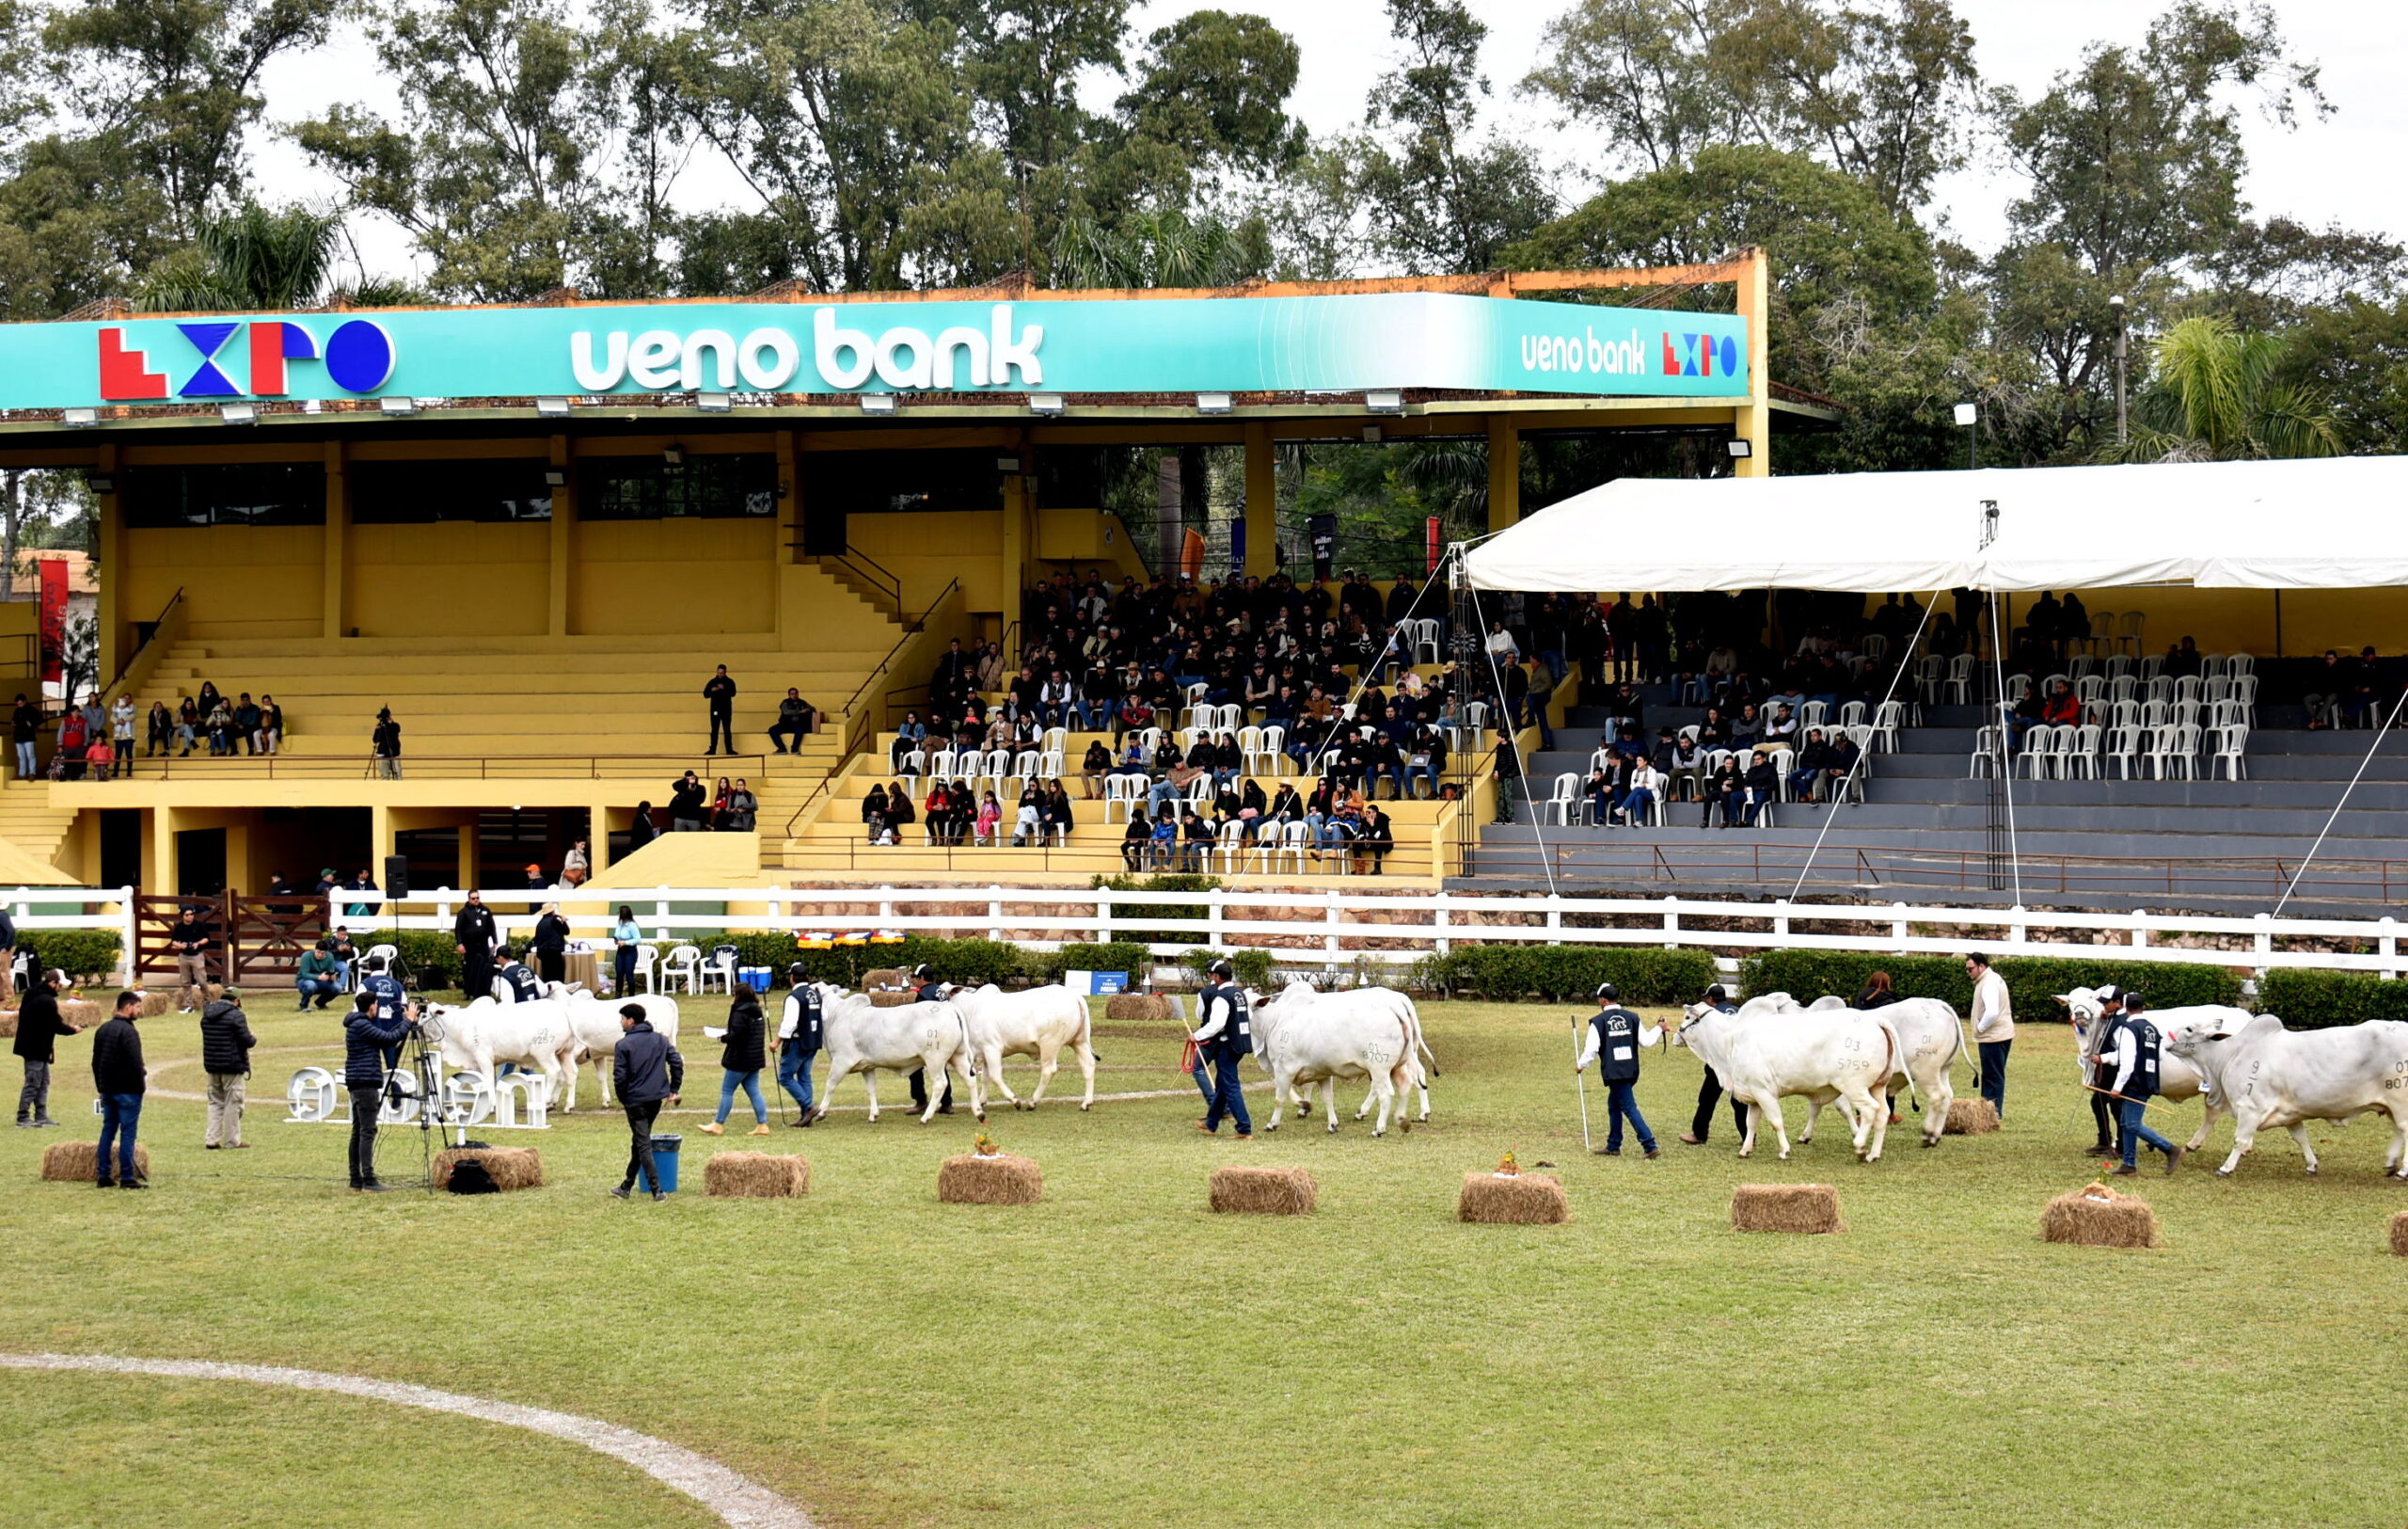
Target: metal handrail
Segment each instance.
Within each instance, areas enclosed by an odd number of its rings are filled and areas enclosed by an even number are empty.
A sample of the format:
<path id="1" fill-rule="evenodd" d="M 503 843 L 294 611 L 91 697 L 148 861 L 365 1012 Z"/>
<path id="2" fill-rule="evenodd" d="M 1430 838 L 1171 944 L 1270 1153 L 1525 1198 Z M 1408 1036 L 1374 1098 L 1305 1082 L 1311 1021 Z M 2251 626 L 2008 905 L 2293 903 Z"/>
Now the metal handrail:
<path id="1" fill-rule="evenodd" d="M 842 710 L 846 718 L 846 733 L 835 767 L 790 815 L 784 832 L 790 838 L 796 826 L 849 772 L 856 757 L 864 750 L 863 732 L 867 715 L 862 705 L 863 696 L 881 677 L 889 673 L 904 647 L 925 631 L 935 611 L 960 586 L 958 578 L 949 581 L 918 617 L 906 622 L 902 635 L 848 699 Z"/>
<path id="2" fill-rule="evenodd" d="M 842 564 L 893 603 L 899 613 L 903 607 L 902 582 L 900 577 L 848 542 L 841 554 L 822 554 L 823 561 L 832 561 Z"/>
<path id="3" fill-rule="evenodd" d="M 152 630 L 151 637 L 131 650 L 122 658 L 119 668 L 105 685 L 101 686 L 96 694 L 103 697 L 110 696 L 153 642 L 159 641 L 159 633 L 166 626 L 169 616 L 184 597 L 183 588 L 180 585 L 162 608 L 158 615 L 150 624 Z"/>

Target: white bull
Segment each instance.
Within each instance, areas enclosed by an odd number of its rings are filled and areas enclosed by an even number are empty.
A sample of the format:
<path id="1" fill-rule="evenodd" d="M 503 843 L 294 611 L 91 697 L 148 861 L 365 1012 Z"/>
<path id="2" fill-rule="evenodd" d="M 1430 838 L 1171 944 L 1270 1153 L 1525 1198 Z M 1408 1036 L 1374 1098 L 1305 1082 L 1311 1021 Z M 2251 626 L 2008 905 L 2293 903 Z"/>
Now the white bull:
<path id="1" fill-rule="evenodd" d="M 1714 1070 L 1727 1091 L 1749 1105 L 1749 1125 L 1738 1155 L 1751 1156 L 1760 1124 L 1769 1117 L 1785 1160 L 1790 1151 L 1779 1103 L 1783 1096 L 1803 1095 L 1817 1107 L 1838 1099 L 1844 1101 L 1851 1124 L 1852 1144 L 1861 1161 L 1879 1160 L 1889 1114 L 1880 1094 L 1898 1068 L 1903 1050 L 1897 1031 L 1878 1011 L 1801 1010 L 1786 993 L 1755 997 L 1735 1014 L 1702 1005 L 1689 1009 L 1672 1042 L 1694 1051 Z M 1801 1141 L 1812 1140 L 1812 1119 Z"/>
<path id="2" fill-rule="evenodd" d="M 445 1067 L 471 1073 L 494 1085 L 499 1064 L 512 1064 L 539 1073 L 546 1081 L 547 1100 L 560 1100 L 574 1071 L 578 1043 L 562 1001 L 547 998 L 505 1005 L 483 996 L 459 1009 L 429 1005 L 424 1021 L 426 1038 L 436 1044 Z"/>
<path id="3" fill-rule="evenodd" d="M 2198 1067 L 2189 1059 L 2162 1049 L 2158 1096 L 2175 1104 L 2197 1098 L 2204 1104 L 2201 1123 L 2184 1150 L 2194 1153 L 2206 1147 L 2214 1124 L 2225 1109 L 2208 1090 Z M 2079 986 L 2056 997 L 2065 1004 L 2077 1039 L 2078 1057 L 2085 1088 L 2091 1085 L 2107 1027 L 2101 1021 L 2105 1001 L 2116 992 L 2112 986 L 2095 990 Z M 2202 1005 L 2147 1011 L 2147 1016 L 2162 1037 L 2178 1025 L 2202 1024 L 2204 1029 L 2238 1029 L 2252 1018 L 2248 1011 L 2232 1006 Z"/>
<path id="4" fill-rule="evenodd" d="M 875 1069 L 927 1072 L 927 1104 L 920 1119 L 924 1124 L 932 1119 L 943 1095 L 945 1074 L 950 1070 L 959 1078 L 964 1094 L 982 1122 L 985 1116 L 973 1066 L 968 1024 L 961 1011 L 951 1002 L 917 1003 L 879 1009 L 868 997 L 822 984 L 824 1044 L 830 1062 L 824 1089 L 817 1096 L 812 1120 L 824 1119 L 838 1083 L 850 1073 L 861 1072 L 869 1102 L 869 1121 L 878 1119 Z"/>
<path id="5" fill-rule="evenodd" d="M 680 1017 L 675 999 L 664 995 L 644 995 L 604 999 L 585 990 L 553 984 L 549 992 L 564 1008 L 572 1032 L 578 1043 L 578 1063 L 592 1062 L 604 1108 L 614 1106 L 612 1070 L 616 1047 L 622 1038 L 620 1009 L 628 1002 L 642 1007 L 652 1028 L 665 1037 L 673 1049 L 678 1044 Z M 578 1088 L 578 1065 L 569 1068 L 562 1111 L 574 1110 Z"/>
<path id="6" fill-rule="evenodd" d="M 1932 998 L 1903 998 L 1877 1011 L 1896 1033 L 1902 1049 L 1897 1065 L 1884 1088 L 1891 1093 L 1910 1084 L 1921 1100 L 1924 1112 L 1921 1143 L 1926 1149 L 1939 1145 L 1954 1098 L 1953 1067 L 1964 1051 L 1964 1035 L 1957 1013 L 1945 1001 Z M 1846 999 L 1828 995 L 1808 1007 L 1810 1012 L 1848 1009 Z M 1811 1106 L 1806 1139 L 1810 1139 L 1821 1106 Z"/>
<path id="7" fill-rule="evenodd" d="M 2304 1122 L 2314 1120 L 2343 1121 L 2378 1110 L 2389 1115 L 2394 1136 L 2384 1159 L 2386 1171 L 2408 1181 L 2408 1022 L 2369 1021 L 2350 1027 L 2294 1032 L 2286 1029 L 2277 1016 L 2261 1013 L 2234 1027 L 2203 1018 L 2181 1019 L 2163 1031 L 2166 1050 L 2195 1064 L 2216 1103 L 2235 1118 L 2235 1145 L 2216 1173 L 2229 1177 L 2261 1128 L 2285 1127 L 2301 1148 L 2308 1174 L 2319 1170 Z"/>
<path id="8" fill-rule="evenodd" d="M 1058 1069 L 1058 1055 L 1065 1046 L 1072 1048 L 1085 1082 L 1081 1109 L 1090 1109 L 1094 1101 L 1096 1059 L 1091 1042 L 1091 1013 L 1087 1000 L 1058 984 L 1009 995 L 991 983 L 974 990 L 956 989 L 947 1001 L 960 1011 L 968 1025 L 969 1044 L 981 1082 L 974 1103 L 983 1108 L 985 1087 L 991 1084 L 1018 1109 L 1037 1107 Z M 1009 1089 L 1003 1075 L 1002 1059 L 1012 1054 L 1035 1057 L 1040 1069 L 1038 1084 L 1025 1104 Z"/>
<path id="9" fill-rule="evenodd" d="M 1395 1012 L 1410 1028 L 1413 1037 L 1412 1085 L 1418 1096 L 1418 1123 L 1426 1123 L 1431 1118 L 1429 1081 L 1433 1076 L 1443 1075 L 1427 1045 L 1417 1008 L 1408 995 L 1385 987 L 1367 987 L 1324 994 L 1320 996 L 1346 999 Z M 1300 1118 L 1310 1118 L 1315 1084 L 1306 1083 L 1294 1091 Z M 1327 1081 L 1319 1084 L 1323 1109 L 1334 1112 L 1337 1107 L 1335 1087 Z M 1358 1122 L 1366 1118 L 1377 1097 L 1376 1090 L 1370 1091 L 1353 1117 Z M 1291 983 L 1291 988 L 1308 984 Z"/>
<path id="10" fill-rule="evenodd" d="M 1380 1106 L 1372 1135 L 1384 1136 L 1393 1113 L 1409 1132 L 1399 1103 L 1418 1075 L 1417 1024 L 1386 1001 L 1359 1001 L 1370 995 L 1360 992 L 1322 994 L 1297 981 L 1275 998 L 1249 1001 L 1257 1057 L 1274 1079 L 1274 1111 L 1266 1129 L 1275 1131 L 1297 1084 L 1328 1083 L 1357 1077 L 1369 1079 L 1371 1100 Z M 1328 1131 L 1338 1130 L 1333 1092 L 1324 1092 Z"/>

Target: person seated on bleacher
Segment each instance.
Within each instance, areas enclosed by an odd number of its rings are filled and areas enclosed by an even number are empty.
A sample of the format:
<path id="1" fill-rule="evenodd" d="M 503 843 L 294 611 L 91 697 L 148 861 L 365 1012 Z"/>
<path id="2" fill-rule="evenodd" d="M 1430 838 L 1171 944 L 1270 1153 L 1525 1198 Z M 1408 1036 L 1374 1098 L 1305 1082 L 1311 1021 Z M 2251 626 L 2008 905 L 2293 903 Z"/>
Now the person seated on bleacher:
<path id="1" fill-rule="evenodd" d="M 1436 797 L 1445 759 L 1445 743 L 1442 735 L 1425 724 L 1416 727 L 1405 748 L 1404 762 L 1401 788 L 1405 795 L 1418 798 L 1416 780 L 1427 781 L 1430 797 Z"/>
<path id="2" fill-rule="evenodd" d="M 1163 752 L 1173 761 L 1164 767 L 1158 758 L 1157 765 L 1164 772 L 1162 779 L 1155 782 L 1149 791 L 1149 804 L 1158 815 L 1165 811 L 1176 811 L 1178 804 L 1187 799 L 1196 781 L 1204 778 L 1204 771 L 1180 757 L 1175 745 L 1166 742 Z"/>
<path id="3" fill-rule="evenodd" d="M 1385 857 L 1395 849 L 1394 826 L 1387 815 L 1374 804 L 1368 804 L 1354 849 L 1357 857 L 1356 868 L 1360 869 L 1364 857 L 1370 860 L 1370 875 L 1382 875 Z"/>
<path id="4" fill-rule="evenodd" d="M 887 832 L 884 842 L 900 845 L 904 838 L 903 831 L 917 821 L 917 814 L 909 793 L 897 780 L 889 784 L 884 820 Z"/>
<path id="5" fill-rule="evenodd" d="M 1741 779 L 1740 788 L 1733 799 L 1726 799 L 1726 813 L 1735 803 L 1740 807 L 1742 825 L 1752 825 L 1763 807 L 1776 799 L 1779 788 L 1778 777 L 1766 750 L 1758 747 L 1751 754 L 1750 765 Z"/>
<path id="6" fill-rule="evenodd" d="M 2341 704 L 2349 693 L 2356 661 L 2343 661 L 2335 649 L 2327 649 L 2306 681 L 2303 703 L 2307 712 L 2309 730 L 2326 730 L 2339 725 Z"/>
<path id="7" fill-rule="evenodd" d="M 1118 705 L 1115 724 L 1124 736 L 1142 730 L 1154 725 L 1157 714 L 1155 708 L 1140 691 L 1133 690 L 1124 694 Z"/>
<path id="8" fill-rule="evenodd" d="M 2363 647 L 2340 707 L 2345 725 L 2353 727 L 2372 726 L 2377 704 L 2375 687 L 2378 677 L 2377 652 L 2371 645 Z"/>
<path id="9" fill-rule="evenodd" d="M 1732 814 L 1728 800 L 1744 789 L 1743 774 L 1735 757 L 1726 757 L 1711 772 L 1701 775 L 1701 829 L 1715 826 L 1718 820 L 1725 827 L 1731 826 Z"/>
<path id="10" fill-rule="evenodd" d="M 980 846 L 995 846 L 1001 813 L 1000 805 L 994 792 L 990 790 L 982 796 L 973 830 L 974 842 Z"/>
<path id="11" fill-rule="evenodd" d="M 1016 809 L 1012 845 L 1017 848 L 1041 842 L 1044 835 L 1042 798 L 1031 782 L 1024 788 Z"/>
<path id="12" fill-rule="evenodd" d="M 2071 725 L 2080 724 L 2083 709 L 2068 680 L 2061 678 L 2054 681 L 2050 693 L 2043 704 L 2041 721 L 2048 725 Z"/>
<path id="13" fill-rule="evenodd" d="M 1732 726 L 1719 707 L 1708 707 L 1695 735 L 1698 745 L 1707 752 L 1734 747 Z"/>
<path id="14" fill-rule="evenodd" d="M 1793 798 L 1801 802 L 1814 800 L 1817 783 L 1828 765 L 1830 751 L 1822 728 L 1809 729 L 1805 740 L 1793 756 L 1794 766 L 1789 774 L 1789 790 Z"/>
<path id="15" fill-rule="evenodd" d="M 801 753 L 801 741 L 812 731 L 816 719 L 816 709 L 799 695 L 799 688 L 789 687 L 784 697 L 780 701 L 777 719 L 768 732 L 778 754 Z"/>
<path id="16" fill-rule="evenodd" d="M 1614 807 L 1615 820 L 1636 827 L 1646 825 L 1657 803 L 1661 802 L 1665 777 L 1648 760 L 1634 761 L 1626 787 Z"/>
<path id="17" fill-rule="evenodd" d="M 1079 766 L 1084 794 L 1087 800 L 1094 800 L 1100 795 L 1103 779 L 1113 770 L 1113 758 L 1109 749 L 1100 738 L 1091 741 Z"/>
<path id="18" fill-rule="evenodd" d="M 1133 812 L 1125 830 L 1121 852 L 1125 868 L 1133 873 L 1143 870 L 1152 837 L 1152 825 L 1145 810 L 1138 808 Z"/>
<path id="19" fill-rule="evenodd" d="M 1037 713 L 1045 727 L 1067 726 L 1072 722 L 1077 703 L 1077 692 L 1066 673 L 1055 667 L 1038 690 Z"/>
<path id="20" fill-rule="evenodd" d="M 2162 673 L 2172 677 L 2196 677 L 2202 672 L 2203 660 L 2192 636 L 2185 635 L 2166 653 Z"/>
<path id="21" fill-rule="evenodd" d="M 1044 825 L 1058 841 L 1067 843 L 1075 824 L 1074 809 L 1070 799 L 1060 782 L 1056 780 L 1048 784 L 1044 793 L 1042 819 Z"/>
<path id="22" fill-rule="evenodd" d="M 2045 707 L 2044 698 L 2036 689 L 2031 689 L 2014 705 L 2005 717 L 2007 751 L 2011 754 L 2020 752 L 2023 738 L 2032 726 L 2040 725 Z"/>
<path id="23" fill-rule="evenodd" d="M 1616 796 L 1614 773 L 1602 764 L 1592 769 L 1582 788 L 1590 821 L 1602 825 L 1611 820 Z M 1627 760 L 1618 761 L 1624 769 L 1627 767 Z"/>
<path id="24" fill-rule="evenodd" d="M 1400 799 L 1403 793 L 1403 757 L 1395 741 L 1385 732 L 1376 732 L 1361 745 L 1363 761 L 1361 777 L 1367 797 L 1375 797 L 1378 785 L 1383 779 L 1388 784 L 1391 799 Z"/>
<path id="25" fill-rule="evenodd" d="M 1157 869 L 1171 869 L 1175 864 L 1179 851 L 1179 822 L 1175 809 L 1161 813 L 1152 825 L 1149 851 L 1149 864 Z"/>
<path id="26" fill-rule="evenodd" d="M 1844 732 L 1835 732 L 1827 745 L 1822 775 L 1824 794 L 1828 800 L 1837 801 L 1859 763 L 1862 751 L 1850 736 Z"/>
<path id="27" fill-rule="evenodd" d="M 861 819 L 865 828 L 868 840 L 874 844 L 880 842 L 887 829 L 889 809 L 887 794 L 883 786 L 873 784 L 861 807 Z"/>
<path id="28" fill-rule="evenodd" d="M 1182 812 L 1180 821 L 1182 837 L 1181 868 L 1191 872 L 1209 870 L 1215 835 L 1214 824 L 1196 812 L 1192 806 Z"/>
<path id="29" fill-rule="evenodd" d="M 899 772 L 902 769 L 904 757 L 912 751 L 924 749 L 928 730 L 915 710 L 908 710 L 890 750 L 890 769 Z"/>
<path id="30" fill-rule="evenodd" d="M 1796 713 L 1787 706 L 1775 704 L 1771 709 L 1764 725 L 1763 738 L 1767 742 L 1785 744 L 1793 742 L 1798 734 L 1798 726 Z"/>
<path id="31" fill-rule="evenodd" d="M 1210 764 L 1216 786 L 1227 786 L 1240 777 L 1244 771 L 1245 757 L 1233 732 L 1223 731 L 1212 744 Z M 1199 741 L 1199 754 L 1205 746 Z"/>

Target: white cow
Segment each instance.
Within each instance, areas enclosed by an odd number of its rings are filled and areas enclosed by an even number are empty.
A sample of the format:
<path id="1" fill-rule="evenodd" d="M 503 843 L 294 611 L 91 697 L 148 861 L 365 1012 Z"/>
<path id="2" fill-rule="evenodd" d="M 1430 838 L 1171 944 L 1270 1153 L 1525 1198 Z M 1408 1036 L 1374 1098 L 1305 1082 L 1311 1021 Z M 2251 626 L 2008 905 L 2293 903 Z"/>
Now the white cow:
<path id="1" fill-rule="evenodd" d="M 664 1036 L 673 1049 L 678 1043 L 680 1017 L 675 999 L 661 994 L 603 998 L 585 990 L 552 983 L 547 991 L 563 1005 L 578 1047 L 578 1063 L 590 1061 L 594 1070 L 603 1107 L 610 1108 L 614 1105 L 612 1073 L 616 1047 L 623 1036 L 620 1009 L 631 1002 L 642 1008 L 652 1028 Z M 579 1067 L 570 1067 L 562 1111 L 575 1109 Z"/>
<path id="2" fill-rule="evenodd" d="M 567 1079 L 574 1075 L 578 1043 L 569 1024 L 565 1004 L 547 998 L 505 1005 L 482 996 L 461 1008 L 428 1005 L 422 1020 L 426 1038 L 437 1044 L 444 1066 L 471 1073 L 494 1085 L 499 1064 L 508 1063 L 537 1072 L 545 1078 L 547 1099 L 562 1099 Z"/>
<path id="3" fill-rule="evenodd" d="M 2180 1019 L 2163 1031 L 2166 1049 L 2194 1064 L 2219 1105 L 2235 1118 L 2235 1145 L 2216 1173 L 2229 1177 L 2261 1127 L 2285 1127 L 2300 1146 L 2309 1175 L 2319 1167 L 2304 1123 L 2310 1120 L 2345 1121 L 2364 1113 L 2385 1112 L 2393 1124 L 2393 1139 L 2384 1158 L 2386 1171 L 2408 1181 L 2408 1022 L 2370 1021 L 2350 1027 L 2294 1032 L 2286 1029 L 2277 1016 L 2262 1013 L 2235 1027 L 2202 1018 Z"/>
<path id="4" fill-rule="evenodd" d="M 1904 1045 L 1883 1011 L 1817 1011 L 1798 1008 L 1787 994 L 1770 994 L 1752 999 L 1735 1014 L 1702 1005 L 1691 1007 L 1672 1041 L 1696 1052 L 1716 1073 L 1728 1091 L 1750 1106 L 1749 1126 L 1738 1155 L 1751 1156 L 1761 1123 L 1768 1117 L 1775 1128 L 1783 1160 L 1790 1155 L 1779 1100 L 1801 1094 L 1817 1106 L 1843 1099 L 1851 1123 L 1852 1145 L 1862 1162 L 1879 1160 L 1889 1117 L 1881 1093 L 1899 1066 Z M 1812 1140 L 1812 1120 L 1802 1140 Z"/>
<path id="5" fill-rule="evenodd" d="M 2192 1060 L 2163 1050 L 2160 1061 L 2159 1096 L 2174 1104 L 2198 1097 L 2204 1106 L 2201 1123 L 2184 1150 L 2196 1153 L 2207 1145 L 2213 1126 L 2225 1109 L 2206 1086 L 2200 1072 Z M 2108 1027 L 2100 1023 L 2105 1000 L 2116 993 L 2113 985 L 2095 990 L 2079 986 L 2056 997 L 2066 1006 L 2077 1038 L 2079 1062 L 2084 1086 L 2090 1086 Z M 2201 1005 L 2146 1011 L 2147 1016 L 2163 1037 L 2176 1026 L 2203 1025 L 2200 1033 L 2218 1028 L 2232 1030 L 2246 1025 L 2252 1017 L 2247 1011 L 2231 1006 Z"/>
<path id="6" fill-rule="evenodd" d="M 1410 1028 L 1413 1036 L 1412 1084 L 1418 1095 L 1418 1123 L 1427 1123 L 1431 1118 L 1429 1079 L 1443 1075 L 1426 1043 L 1416 1005 L 1408 995 L 1385 987 L 1363 987 L 1323 995 L 1348 998 L 1393 1011 Z M 1294 1091 L 1300 1118 L 1309 1118 L 1315 1087 L 1321 1089 L 1323 1107 L 1333 1112 L 1337 1107 L 1335 1087 L 1325 1080 L 1318 1085 L 1307 1082 Z M 1367 1096 L 1353 1117 L 1359 1122 L 1368 1115 L 1377 1098 L 1376 1087 Z"/>
<path id="7" fill-rule="evenodd" d="M 983 1107 L 984 1087 L 991 1083 L 1016 1108 L 1036 1108 L 1058 1068 L 1058 1054 L 1065 1045 L 1072 1048 L 1085 1081 L 1081 1109 L 1090 1109 L 1094 1101 L 1096 1059 L 1091 1042 L 1091 1013 L 1087 1000 L 1058 984 L 1008 995 L 991 983 L 974 990 L 954 989 L 947 999 L 965 1018 L 981 1085 L 975 1103 Z M 1036 1057 L 1040 1069 L 1038 1082 L 1025 1105 L 1008 1087 L 1003 1075 L 1003 1059 L 1010 1054 Z"/>
<path id="8" fill-rule="evenodd" d="M 1389 1003 L 1362 992 L 1318 994 L 1308 983 L 1294 982 L 1274 999 L 1249 998 L 1256 1056 L 1274 1079 L 1274 1111 L 1266 1129 L 1275 1131 L 1296 1085 L 1360 1077 L 1370 1080 L 1370 1097 L 1380 1106 L 1372 1135 L 1384 1136 L 1393 1112 L 1410 1131 L 1398 1103 L 1416 1078 L 1418 1026 Z M 1332 1092 L 1324 1091 L 1324 1109 L 1330 1133 L 1338 1129 Z"/>
<path id="9" fill-rule="evenodd" d="M 1877 1011 L 1896 1032 L 1902 1048 L 1894 1072 L 1884 1087 L 1889 1093 L 1911 1084 L 1924 1107 L 1921 1144 L 1927 1148 L 1939 1145 L 1954 1098 L 1953 1068 L 1966 1048 L 1958 1014 L 1945 1001 L 1932 998 L 1903 998 Z M 1846 999 L 1828 995 L 1808 1006 L 1809 1012 L 1848 1009 Z M 1811 1105 L 1808 1130 L 1802 1139 L 1810 1139 L 1822 1106 Z"/>
<path id="10" fill-rule="evenodd" d="M 838 1082 L 856 1070 L 863 1075 L 872 1123 L 879 1116 L 874 1070 L 925 1070 L 928 1075 L 927 1104 L 920 1119 L 924 1124 L 932 1119 L 941 1100 L 946 1071 L 956 1073 L 980 1121 L 986 1119 L 973 1065 L 968 1024 L 961 1011 L 951 1002 L 917 1003 L 879 1009 L 866 996 L 822 984 L 824 1047 L 830 1060 L 825 1086 L 816 1097 L 813 1121 L 825 1118 Z"/>

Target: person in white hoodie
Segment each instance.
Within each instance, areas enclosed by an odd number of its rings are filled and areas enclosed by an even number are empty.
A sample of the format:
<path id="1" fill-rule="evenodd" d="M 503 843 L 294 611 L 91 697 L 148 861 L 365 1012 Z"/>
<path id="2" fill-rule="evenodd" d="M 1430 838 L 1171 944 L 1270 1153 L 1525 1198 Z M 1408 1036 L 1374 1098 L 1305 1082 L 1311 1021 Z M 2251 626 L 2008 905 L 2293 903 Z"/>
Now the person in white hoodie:
<path id="1" fill-rule="evenodd" d="M 1966 957 L 1966 969 L 1974 985 L 1971 1011 L 1979 1059 L 1979 1096 L 1990 1102 L 2003 1121 L 2008 1057 L 2015 1030 L 2008 992 L 2004 979 L 1994 972 L 1987 956 L 1978 952 Z"/>

